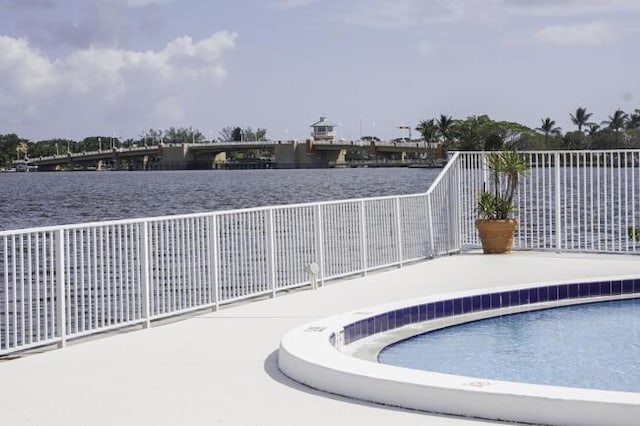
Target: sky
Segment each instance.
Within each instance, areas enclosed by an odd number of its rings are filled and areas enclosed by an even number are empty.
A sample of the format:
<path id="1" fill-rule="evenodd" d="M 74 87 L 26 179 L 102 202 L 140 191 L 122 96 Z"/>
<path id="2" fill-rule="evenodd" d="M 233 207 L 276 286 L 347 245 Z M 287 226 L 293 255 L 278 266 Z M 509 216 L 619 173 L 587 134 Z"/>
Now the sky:
<path id="1" fill-rule="evenodd" d="M 196 127 L 209 139 L 218 137 L 223 126 L 264 127 L 272 140 L 308 139 L 311 125 L 322 115 L 338 125 L 338 138 L 350 139 L 374 135 L 386 139 L 407 135 L 401 124 L 415 128 L 419 121 L 444 114 L 457 118 L 486 114 L 495 120 L 515 121 L 534 128 L 548 116 L 566 131 L 575 129 L 568 116 L 581 106 L 593 113 L 592 121 L 604 121 L 618 108 L 630 112 L 640 107 L 640 0 L 0 0 L 0 134 L 13 133 L 31 140 L 109 135 L 135 139 L 149 129 Z"/>

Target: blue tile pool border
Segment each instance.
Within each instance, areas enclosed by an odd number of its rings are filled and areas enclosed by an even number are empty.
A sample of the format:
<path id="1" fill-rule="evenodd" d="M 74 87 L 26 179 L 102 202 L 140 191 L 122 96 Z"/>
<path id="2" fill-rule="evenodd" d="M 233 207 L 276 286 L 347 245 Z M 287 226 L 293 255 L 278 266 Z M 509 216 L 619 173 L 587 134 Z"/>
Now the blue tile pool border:
<path id="1" fill-rule="evenodd" d="M 370 336 L 399 328 L 404 326 L 442 318 L 448 318 L 476 312 L 487 311 L 510 307 L 566 300 L 576 300 L 606 296 L 616 296 L 636 294 L 640 295 L 640 278 L 612 280 L 559 284 L 540 286 L 516 290 L 500 291 L 429 302 L 422 304 L 404 307 L 383 313 L 348 324 L 343 327 L 343 341 L 345 345 L 349 344 Z M 334 335 L 331 342 L 335 342 Z"/>

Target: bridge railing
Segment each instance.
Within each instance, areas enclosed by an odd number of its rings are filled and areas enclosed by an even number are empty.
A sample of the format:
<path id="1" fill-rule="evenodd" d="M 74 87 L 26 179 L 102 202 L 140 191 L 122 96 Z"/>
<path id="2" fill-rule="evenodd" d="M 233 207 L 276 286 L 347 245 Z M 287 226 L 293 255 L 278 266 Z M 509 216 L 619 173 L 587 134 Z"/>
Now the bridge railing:
<path id="1" fill-rule="evenodd" d="M 456 207 L 450 200 L 460 186 L 458 161 L 455 156 L 443 174 L 427 193 L 420 194 L 269 207 L 175 216 L 72 225 L 0 232 L 0 355 L 50 344 L 65 345 L 67 340 L 118 328 L 139 325 L 147 326 L 153 320 L 263 295 L 275 295 L 278 291 L 393 266 L 458 250 L 460 245 Z M 318 265 L 317 277 L 310 274 L 312 263 Z"/>

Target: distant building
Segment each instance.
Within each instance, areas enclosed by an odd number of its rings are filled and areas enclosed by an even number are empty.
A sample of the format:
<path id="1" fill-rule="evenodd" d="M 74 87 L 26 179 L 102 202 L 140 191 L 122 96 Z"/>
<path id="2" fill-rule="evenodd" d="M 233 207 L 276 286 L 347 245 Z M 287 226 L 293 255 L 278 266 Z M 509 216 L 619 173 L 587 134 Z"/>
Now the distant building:
<path id="1" fill-rule="evenodd" d="M 28 146 L 26 142 L 27 141 L 21 141 L 17 144 L 16 149 L 16 151 L 18 158 L 26 158 L 28 155 Z"/>
<path id="2" fill-rule="evenodd" d="M 326 117 L 322 116 L 318 121 L 309 126 L 313 128 L 311 135 L 313 140 L 320 141 L 333 141 L 335 137 L 335 133 L 334 129 L 337 125 L 326 120 Z"/>

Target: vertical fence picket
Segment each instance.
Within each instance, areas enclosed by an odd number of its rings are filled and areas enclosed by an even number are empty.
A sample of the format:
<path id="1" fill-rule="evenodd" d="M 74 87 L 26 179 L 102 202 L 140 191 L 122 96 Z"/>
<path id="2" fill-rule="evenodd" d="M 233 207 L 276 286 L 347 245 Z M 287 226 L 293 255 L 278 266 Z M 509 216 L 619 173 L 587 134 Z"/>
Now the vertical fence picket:
<path id="1" fill-rule="evenodd" d="M 314 209 L 314 223 L 316 259 L 315 259 L 319 267 L 319 282 L 321 286 L 324 285 L 325 268 L 324 249 L 323 217 L 322 209 L 322 205 L 318 204 Z"/>
<path id="2" fill-rule="evenodd" d="M 65 247 L 64 240 L 65 234 L 64 230 L 58 230 L 55 237 L 56 245 L 55 253 L 56 269 L 57 273 L 56 278 L 56 301 L 57 327 L 56 334 L 59 339 L 59 347 L 62 348 L 66 346 L 67 331 L 66 326 L 66 288 L 65 264 L 68 260 L 65 257 Z"/>
<path id="3" fill-rule="evenodd" d="M 151 308 L 150 273 L 151 275 L 150 267 L 149 246 L 150 248 L 149 233 L 149 223 L 145 221 L 141 223 L 141 232 L 140 236 L 141 248 L 140 266 L 141 272 L 141 280 L 142 296 L 141 300 L 142 304 L 142 316 L 144 320 L 144 324 L 145 328 L 149 328 L 151 324 Z"/>
<path id="4" fill-rule="evenodd" d="M 266 251 L 267 255 L 268 283 L 270 291 L 272 297 L 275 297 L 277 289 L 276 278 L 276 271 L 275 236 L 274 213 L 274 209 L 269 209 L 267 212 L 267 227 L 266 231 L 267 237 L 267 249 Z"/>
<path id="5" fill-rule="evenodd" d="M 555 182 L 554 185 L 554 201 L 555 223 L 555 247 L 557 252 L 561 251 L 562 247 L 562 239 L 561 216 L 561 187 L 560 180 L 561 176 L 560 163 L 560 153 L 556 152 L 553 157 Z"/>

